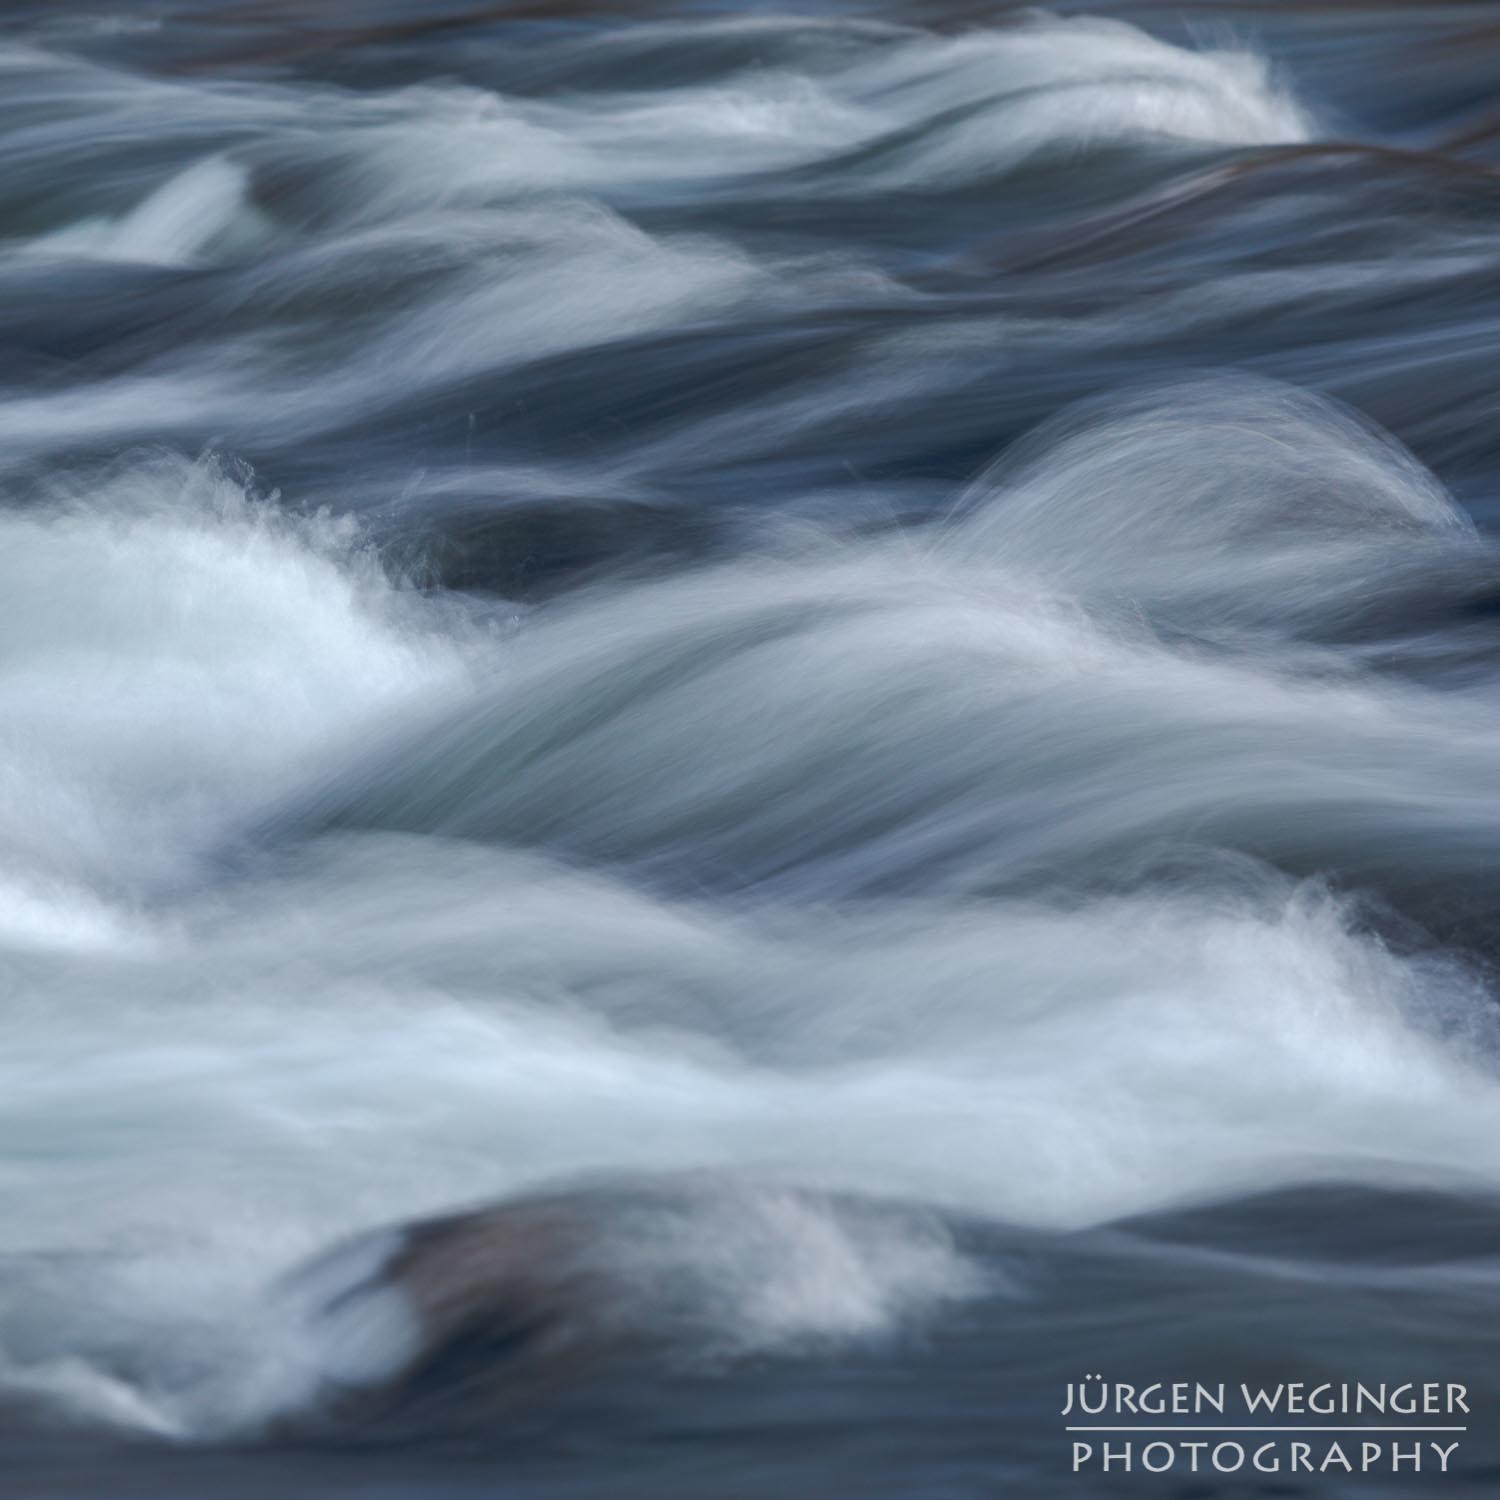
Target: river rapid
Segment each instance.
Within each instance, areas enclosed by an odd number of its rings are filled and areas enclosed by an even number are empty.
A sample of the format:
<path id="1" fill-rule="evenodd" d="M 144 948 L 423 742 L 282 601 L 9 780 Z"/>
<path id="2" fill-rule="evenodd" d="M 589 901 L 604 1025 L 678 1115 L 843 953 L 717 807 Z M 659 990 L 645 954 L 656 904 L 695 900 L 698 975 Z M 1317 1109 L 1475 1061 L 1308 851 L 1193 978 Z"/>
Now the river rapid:
<path id="1" fill-rule="evenodd" d="M 7 1495 L 94 1500 L 571 1497 L 1493 1495 L 1500 1480 L 1500 928 L 1500 12 L 1486 3 L 813 3 L 123 3 L 9 4 L 0 19 L 0 1433 Z M 1446 1473 L 1073 1473 L 1065 1393 L 1090 1375 L 1114 1382 L 1463 1382 L 1473 1416 Z"/>

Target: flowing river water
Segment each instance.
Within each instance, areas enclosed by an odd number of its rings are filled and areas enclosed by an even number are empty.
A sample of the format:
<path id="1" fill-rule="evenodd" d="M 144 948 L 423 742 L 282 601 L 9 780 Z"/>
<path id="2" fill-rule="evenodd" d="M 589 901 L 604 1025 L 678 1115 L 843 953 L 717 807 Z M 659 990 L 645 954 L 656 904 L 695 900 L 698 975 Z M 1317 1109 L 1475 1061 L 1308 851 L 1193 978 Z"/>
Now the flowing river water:
<path id="1" fill-rule="evenodd" d="M 750 3 L 22 3 L 0 18 L 0 1491 L 27 1500 L 895 1496 L 1495 1494 L 1500 1472 L 1500 8 L 1465 2 Z M 1463 1382 L 1473 1416 L 1447 1473 L 1073 1474 L 1065 1391 L 1088 1376 L 1128 1382 Z"/>

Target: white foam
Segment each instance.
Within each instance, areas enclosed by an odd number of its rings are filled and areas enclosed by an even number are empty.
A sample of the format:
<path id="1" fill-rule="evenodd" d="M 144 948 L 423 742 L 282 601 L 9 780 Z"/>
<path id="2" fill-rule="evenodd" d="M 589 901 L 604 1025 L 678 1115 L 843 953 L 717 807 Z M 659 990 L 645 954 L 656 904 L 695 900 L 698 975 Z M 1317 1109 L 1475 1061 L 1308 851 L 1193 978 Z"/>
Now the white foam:
<path id="1" fill-rule="evenodd" d="M 602 1219 L 593 1257 L 615 1290 L 603 1313 L 628 1326 L 677 1333 L 688 1361 L 793 1351 L 889 1336 L 893 1330 L 929 1314 L 942 1303 L 1001 1287 L 998 1277 L 983 1275 L 959 1253 L 940 1224 L 919 1214 L 847 1203 L 754 1180 L 691 1182 L 674 1196 L 652 1198 L 633 1210 Z"/>
<path id="2" fill-rule="evenodd" d="M 729 1174 L 728 1185 L 688 1211 L 596 1222 L 593 1255 L 630 1287 L 629 1315 L 668 1332 L 685 1313 L 705 1350 L 732 1353 L 883 1334 L 938 1300 L 974 1289 L 973 1272 L 918 1216 L 859 1217 L 773 1185 L 866 1191 L 1057 1228 L 1300 1180 L 1496 1182 L 1500 1158 L 1474 1143 L 1500 1137 L 1500 1089 L 1478 1056 L 1438 1037 L 1435 1025 L 1484 1003 L 1461 970 L 1397 958 L 1350 930 L 1337 902 L 1272 880 L 1060 907 L 1021 901 L 948 911 L 912 907 L 769 923 L 654 902 L 622 887 L 495 852 L 364 839 L 333 848 L 294 879 L 264 883 L 126 971 L 112 964 L 27 966 L 25 1003 L 9 1019 L 0 1131 L 33 1142 L 47 1194 L 22 1165 L 0 1180 L 0 1248 L 117 1246 L 129 1271 L 122 1281 L 79 1261 L 58 1271 L 70 1314 L 52 1317 L 24 1276 L 0 1302 L 0 1342 L 16 1382 L 81 1351 L 104 1377 L 125 1364 L 162 1429 L 203 1436 L 256 1425 L 334 1385 L 375 1381 L 410 1347 L 400 1304 L 362 1300 L 332 1324 L 263 1297 L 276 1273 L 352 1228 L 510 1195 L 576 1172 Z M 773 1187 L 734 1186 L 745 1172 Z"/>
<path id="3" fill-rule="evenodd" d="M 0 585 L 10 606 L 0 637 L 0 787 L 0 846 L 7 859 L 53 881 L 88 880 L 118 890 L 140 880 L 169 878 L 249 810 L 306 774 L 308 757 L 354 733 L 360 720 L 453 682 L 460 670 L 450 644 L 428 633 L 348 527 L 324 519 L 294 520 L 246 497 L 239 484 L 212 461 L 163 460 L 123 468 L 49 505 L 0 512 Z"/>
<path id="4" fill-rule="evenodd" d="M 1253 145 L 1305 140 L 1313 128 L 1309 116 L 1254 52 L 1179 48 L 1122 21 L 1038 16 L 952 38 L 895 30 L 864 34 L 851 55 L 815 62 L 804 72 L 785 65 L 745 70 L 726 82 L 691 84 L 651 95 L 598 93 L 555 101 L 509 100 L 454 86 L 403 91 L 364 108 L 386 115 L 373 129 L 348 137 L 374 188 L 373 205 L 420 201 L 426 207 L 494 202 L 545 189 L 575 193 L 586 189 L 618 202 L 688 181 L 709 185 L 838 159 L 847 152 L 916 134 L 871 176 L 857 168 L 846 178 L 817 177 L 814 192 L 866 191 L 881 184 L 920 188 L 1008 170 L 1040 152 L 1071 152 L 1097 145 Z M 731 21 L 697 28 L 704 38 L 739 28 Z"/>
<path id="5" fill-rule="evenodd" d="M 362 387 L 373 370 L 398 368 L 420 381 L 450 380 L 485 369 L 496 369 L 726 312 L 767 283 L 769 271 L 730 246 L 705 238 L 656 239 L 610 211 L 584 203 L 563 203 L 538 211 L 517 211 L 507 217 L 502 234 L 492 236 L 492 255 L 482 276 L 464 278 L 441 305 L 425 305 L 395 322 L 369 354 L 367 367 L 356 378 Z M 360 394 L 346 389 L 336 394 L 345 401 Z"/>
<path id="6" fill-rule="evenodd" d="M 1247 624 L 1294 633 L 1370 613 L 1385 599 L 1420 592 L 1433 599 L 1452 577 L 1466 582 L 1489 563 L 1490 551 L 1436 479 L 1399 444 L 1328 400 L 1271 380 L 1206 374 L 1106 398 L 1065 412 L 1005 455 L 970 487 L 946 545 L 962 557 L 986 556 L 1037 575 L 1076 598 L 1122 598 L 1218 633 Z"/>
<path id="7" fill-rule="evenodd" d="M 1273 77 L 1264 59 L 1250 52 L 1190 50 L 1166 43 L 1127 23 L 1102 19 L 1037 17 L 1027 22 L 952 39 L 914 42 L 860 69 L 853 77 L 855 90 L 907 124 L 962 110 L 958 117 L 902 151 L 882 175 L 915 187 L 1008 169 L 1039 153 L 1075 152 L 1084 147 L 1165 144 L 1213 146 L 1265 144 L 1306 140 L 1312 128 L 1308 114 Z"/>
<path id="8" fill-rule="evenodd" d="M 93 218 L 44 236 L 30 246 L 37 253 L 69 253 L 170 266 L 187 266 L 204 257 L 216 244 L 228 241 L 239 220 L 241 240 L 262 226 L 247 202 L 249 175 L 243 166 L 222 157 L 211 157 L 186 168 L 153 191 L 142 203 L 119 219 Z"/>

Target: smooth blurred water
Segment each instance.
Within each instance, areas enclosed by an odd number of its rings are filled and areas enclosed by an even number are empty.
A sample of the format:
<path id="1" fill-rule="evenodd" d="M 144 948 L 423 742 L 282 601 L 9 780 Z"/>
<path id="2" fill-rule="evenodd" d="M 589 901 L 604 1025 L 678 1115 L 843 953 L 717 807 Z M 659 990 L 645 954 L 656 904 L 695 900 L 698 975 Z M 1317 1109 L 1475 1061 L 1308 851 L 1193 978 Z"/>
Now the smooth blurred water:
<path id="1" fill-rule="evenodd" d="M 0 1442 L 8 1493 L 30 1496 L 926 1495 L 1494 1493 L 1500 1110 L 1494 923 L 1500 900 L 1500 614 L 1494 352 L 1500 309 L 1500 28 L 1483 3 L 818 6 L 167 3 L 8 6 L 0 22 Z M 1073 1477 L 1060 1411 L 1067 1385 L 1096 1370 L 1120 1381 L 1465 1381 L 1475 1414 L 1448 1477 Z"/>

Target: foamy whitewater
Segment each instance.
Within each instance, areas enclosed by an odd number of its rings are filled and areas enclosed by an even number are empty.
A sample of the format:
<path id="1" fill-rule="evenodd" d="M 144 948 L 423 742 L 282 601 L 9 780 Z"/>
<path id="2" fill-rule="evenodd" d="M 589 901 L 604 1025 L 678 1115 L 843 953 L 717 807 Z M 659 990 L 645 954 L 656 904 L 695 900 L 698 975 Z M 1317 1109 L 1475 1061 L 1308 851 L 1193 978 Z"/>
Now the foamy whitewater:
<path id="1" fill-rule="evenodd" d="M 1465 1381 L 1476 1415 L 1441 1492 L 1493 1494 L 1500 1211 L 1500 449 L 1492 413 L 1500 292 L 1500 125 L 1486 112 L 1500 40 L 1482 5 L 963 6 L 830 4 L 804 14 L 699 5 L 11 5 L 0 23 L 0 1457 L 26 1495 L 126 1497 L 1117 1494 L 1115 1479 L 1069 1475 L 1061 1402 L 1079 1380 Z M 1390 1473 L 1323 1476 L 1277 1494 L 1384 1494 Z"/>

